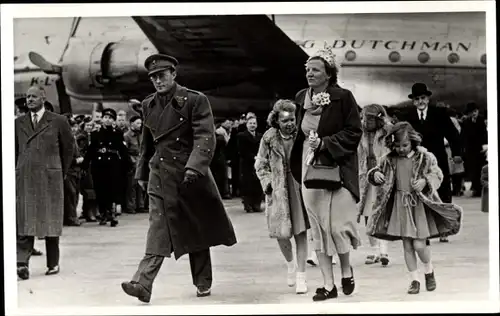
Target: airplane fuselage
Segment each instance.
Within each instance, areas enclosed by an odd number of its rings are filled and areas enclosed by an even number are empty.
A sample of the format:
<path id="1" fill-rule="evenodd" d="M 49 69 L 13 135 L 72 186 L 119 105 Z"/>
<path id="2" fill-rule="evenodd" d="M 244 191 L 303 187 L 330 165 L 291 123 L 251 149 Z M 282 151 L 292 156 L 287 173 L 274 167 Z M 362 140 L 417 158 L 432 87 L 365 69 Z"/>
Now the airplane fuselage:
<path id="1" fill-rule="evenodd" d="M 486 104 L 486 63 L 485 14 L 477 13 L 421 14 L 349 14 L 327 15 L 281 15 L 272 17 L 276 24 L 286 35 L 310 55 L 326 45 L 333 46 L 340 66 L 339 84 L 353 92 L 360 106 L 375 103 L 391 106 L 401 106 L 409 103 L 408 97 L 413 83 L 424 81 L 433 92 L 433 100 L 462 109 L 467 102 L 474 101 L 484 108 Z M 142 37 L 135 37 L 109 43 L 86 39 L 75 39 L 66 54 L 63 75 L 67 93 L 71 97 L 73 113 L 91 113 L 93 101 L 101 101 L 105 106 L 132 111 L 127 101 L 131 98 L 141 99 L 153 91 L 142 63 L 144 58 L 155 50 L 150 41 Z M 211 99 L 215 114 L 221 115 L 238 114 L 250 109 L 265 112 L 269 110 L 273 100 L 252 100 L 251 89 L 243 88 L 241 96 L 229 98 L 210 96 L 210 91 L 205 91 Z M 35 72 L 16 72 L 15 98 L 22 95 L 31 84 L 43 84 L 52 92 L 54 76 Z M 189 87 L 190 82 L 197 79 L 196 72 L 203 73 L 203 67 L 184 65 L 184 75 L 181 68 L 178 80 Z M 55 91 L 47 96 L 58 109 L 57 95 Z M 111 18 L 106 23 L 121 24 Z M 110 63 L 102 68 L 102 58 Z"/>

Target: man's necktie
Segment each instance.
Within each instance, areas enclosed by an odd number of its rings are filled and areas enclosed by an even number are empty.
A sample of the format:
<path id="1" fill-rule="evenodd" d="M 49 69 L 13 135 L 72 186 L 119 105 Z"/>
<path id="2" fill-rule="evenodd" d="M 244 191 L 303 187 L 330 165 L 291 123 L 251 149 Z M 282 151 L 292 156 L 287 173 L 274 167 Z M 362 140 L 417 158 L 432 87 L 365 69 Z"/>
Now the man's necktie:
<path id="1" fill-rule="evenodd" d="M 424 120 L 424 112 L 422 111 L 420 111 L 420 121 L 423 122 Z"/>
<path id="2" fill-rule="evenodd" d="M 32 124 L 33 122 L 33 128 L 36 128 L 38 122 L 38 118 L 36 113 L 34 114 L 33 115 L 33 119 Z"/>

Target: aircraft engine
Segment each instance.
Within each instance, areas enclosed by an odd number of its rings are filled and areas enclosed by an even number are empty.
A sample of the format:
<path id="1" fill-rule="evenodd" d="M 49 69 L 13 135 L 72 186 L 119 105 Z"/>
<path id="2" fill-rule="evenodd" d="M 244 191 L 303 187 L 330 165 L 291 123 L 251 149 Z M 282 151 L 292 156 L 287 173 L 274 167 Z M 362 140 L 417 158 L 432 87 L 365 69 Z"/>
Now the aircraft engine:
<path id="1" fill-rule="evenodd" d="M 114 42 L 91 42 L 73 38 L 64 57 L 62 74 L 68 95 L 81 100 L 95 101 L 118 100 L 133 97 L 142 97 L 150 93 L 153 87 L 149 82 L 146 69 L 144 67 L 144 60 L 151 54 L 156 53 L 156 50 L 149 41 L 125 40 Z"/>

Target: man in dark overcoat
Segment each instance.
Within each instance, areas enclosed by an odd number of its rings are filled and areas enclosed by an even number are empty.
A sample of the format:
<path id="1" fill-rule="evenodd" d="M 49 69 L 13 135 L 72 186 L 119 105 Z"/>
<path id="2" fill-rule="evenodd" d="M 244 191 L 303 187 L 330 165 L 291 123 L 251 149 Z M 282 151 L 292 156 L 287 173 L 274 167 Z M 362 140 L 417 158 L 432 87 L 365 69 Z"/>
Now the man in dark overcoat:
<path id="1" fill-rule="evenodd" d="M 488 135 L 484 117 L 479 116 L 479 107 L 474 103 L 467 103 L 465 115 L 467 116 L 462 125 L 462 132 L 461 136 L 463 140 L 464 148 L 464 156 L 465 170 L 468 178 L 471 182 L 471 188 L 473 192 L 473 196 L 477 197 L 481 196 L 482 189 L 481 180 L 481 170 L 487 162 L 485 153 L 488 141 Z"/>
<path id="2" fill-rule="evenodd" d="M 220 245 L 232 246 L 237 242 L 233 227 L 225 211 L 221 197 L 209 168 L 215 148 L 214 120 L 208 98 L 203 94 L 178 85 L 175 81 L 178 62 L 175 58 L 167 55 L 157 54 L 146 58 L 145 65 L 149 72 L 149 76 L 157 91 L 142 102 L 143 126 L 140 156 L 137 167 L 136 177 L 143 188 L 148 184 L 150 226 L 147 236 L 145 255 L 131 281 L 122 283 L 122 288 L 127 294 L 135 297 L 144 302 L 150 302 L 153 282 L 165 257 L 170 257 L 173 252 L 176 259 L 185 254 L 189 254 L 192 278 L 199 297 L 209 295 L 212 283 L 212 271 L 209 247 Z"/>
<path id="3" fill-rule="evenodd" d="M 249 118 L 246 123 L 246 130 L 238 134 L 238 151 L 240 159 L 240 165 L 239 169 L 240 173 L 240 190 L 244 209 L 247 213 L 258 212 L 262 212 L 261 204 L 264 198 L 264 195 L 254 167 L 256 157 L 258 152 L 262 134 L 257 131 L 257 118 L 254 116 Z"/>
<path id="4" fill-rule="evenodd" d="M 460 163 L 462 151 L 461 143 L 458 132 L 445 109 L 434 106 L 429 106 L 430 97 L 432 94 L 424 83 L 415 83 L 412 87 L 412 93 L 407 96 L 413 100 L 413 106 L 406 111 L 400 113 L 400 121 L 406 121 L 410 123 L 416 131 L 422 135 L 422 146 L 426 148 L 435 155 L 439 166 L 443 173 L 443 180 L 438 192 L 442 201 L 446 203 L 452 203 L 451 177 L 449 167 L 449 158 L 446 152 L 444 139 L 448 140 L 451 149 L 454 163 Z M 440 240 L 442 242 L 447 242 L 447 238 L 443 236 Z"/>
<path id="5" fill-rule="evenodd" d="M 59 238 L 62 234 L 64 206 L 64 180 L 73 158 L 74 140 L 68 121 L 64 116 L 48 111 L 44 108 L 45 94 L 43 88 L 34 85 L 27 90 L 26 104 L 29 109 L 29 114 L 16 118 L 15 124 L 16 193 L 17 262 L 17 275 L 24 280 L 29 278 L 29 259 L 32 254 L 34 245 L 34 237 L 44 238 L 46 244 L 47 266 L 46 275 L 58 274 L 59 270 Z"/>

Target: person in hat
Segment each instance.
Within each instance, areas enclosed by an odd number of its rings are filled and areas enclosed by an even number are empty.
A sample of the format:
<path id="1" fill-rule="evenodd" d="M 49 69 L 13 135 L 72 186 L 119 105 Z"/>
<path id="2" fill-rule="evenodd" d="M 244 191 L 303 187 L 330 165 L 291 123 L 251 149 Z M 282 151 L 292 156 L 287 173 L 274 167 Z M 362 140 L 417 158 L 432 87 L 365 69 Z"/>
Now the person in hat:
<path id="1" fill-rule="evenodd" d="M 19 98 L 15 100 L 15 116 L 16 118 L 24 115 L 29 112 L 29 110 L 26 104 L 26 99 L 24 96 L 23 98 Z"/>
<path id="2" fill-rule="evenodd" d="M 145 67 L 157 92 L 143 99 L 142 108 L 144 122 L 141 145 L 141 151 L 137 166 L 136 178 L 142 187 L 148 186 L 150 225 L 147 237 L 145 253 L 131 281 L 123 282 L 122 287 L 125 293 L 149 303 L 154 280 L 165 258 L 173 253 L 176 259 L 189 253 L 191 272 L 198 297 L 210 295 L 213 278 L 210 253 L 210 247 L 221 245 L 232 246 L 237 242 L 232 224 L 227 215 L 220 195 L 209 167 L 214 154 L 216 141 L 214 127 L 214 120 L 208 98 L 200 92 L 188 89 L 176 83 L 178 60 L 172 56 L 156 54 L 145 59 Z"/>
<path id="3" fill-rule="evenodd" d="M 97 204 L 95 192 L 93 188 L 93 184 L 92 177 L 90 172 L 81 172 L 79 188 L 83 199 L 82 208 L 82 213 L 80 219 L 84 219 L 88 222 L 96 222 L 97 210 Z M 90 143 L 91 134 L 94 126 L 94 123 L 91 116 L 85 116 L 80 125 L 80 130 L 75 137 L 81 156 L 85 157 L 87 151 Z"/>
<path id="4" fill-rule="evenodd" d="M 451 179 L 449 167 L 449 158 L 446 152 L 445 143 L 445 138 L 448 142 L 452 153 L 454 163 L 461 163 L 462 148 L 459 134 L 445 108 L 430 106 L 430 97 L 432 94 L 424 83 L 415 83 L 412 87 L 412 91 L 407 97 L 413 101 L 413 106 L 408 109 L 408 111 L 400 113 L 400 121 L 408 121 L 413 127 L 422 137 L 422 146 L 434 154 L 437 159 L 439 168 L 443 171 L 443 180 L 441 185 L 437 191 L 442 201 L 446 203 L 452 203 L 452 198 Z M 447 236 L 442 236 L 440 242 L 448 242 Z"/>
<path id="5" fill-rule="evenodd" d="M 69 118 L 68 120 L 73 134 L 74 140 L 73 144 L 74 148 L 73 153 L 73 158 L 68 171 L 64 180 L 64 216 L 63 225 L 68 226 L 81 226 L 77 214 L 77 208 L 79 193 L 79 186 L 81 169 L 80 165 L 83 160 L 83 158 L 80 153 L 76 140 L 77 135 L 79 132 L 79 127 L 77 122 L 75 119 Z M 67 116 L 70 117 L 71 113 Z"/>
<path id="6" fill-rule="evenodd" d="M 73 158 L 74 141 L 68 121 L 64 116 L 48 111 L 44 108 L 45 94 L 44 89 L 38 86 L 32 86 L 27 90 L 26 97 L 29 113 L 15 119 L 16 208 L 17 256 L 17 276 L 24 280 L 28 279 L 30 274 L 29 268 L 30 258 L 33 253 L 35 237 L 44 238 L 46 243 L 47 275 L 59 274 L 59 239 L 62 234 L 64 205 L 64 181 Z"/>
<path id="7" fill-rule="evenodd" d="M 322 286 L 316 290 L 313 301 L 321 301 L 338 297 L 332 265 L 333 256 L 337 253 L 340 263 L 342 292 L 346 295 L 351 295 L 355 288 L 355 279 L 350 258 L 351 249 L 356 249 L 361 243 L 361 239 L 356 221 L 357 205 L 360 199 L 357 149 L 362 135 L 362 128 L 358 105 L 351 91 L 343 88 L 338 84 L 339 67 L 332 47 L 326 47 L 312 54 L 305 64 L 308 87 L 299 91 L 296 96 L 298 133 L 293 146 L 290 163 L 293 177 L 301 184 L 304 203 L 310 222 L 313 241 L 312 246 L 317 255 L 323 278 Z M 303 182 L 309 165 L 308 161 L 311 156 L 315 156 L 320 164 L 332 167 L 338 167 L 342 178 L 342 186 L 336 190 L 326 185 L 315 188 L 306 188 Z"/>
<path id="8" fill-rule="evenodd" d="M 121 176 L 122 166 L 126 165 L 131 168 L 132 164 L 124 143 L 123 134 L 112 126 L 117 116 L 115 110 L 110 108 L 103 110 L 102 122 L 103 126 L 100 130 L 92 133 L 90 143 L 84 158 L 82 165 L 82 170 L 88 170 L 90 166 L 94 188 L 100 213 L 100 225 L 106 225 L 109 220 L 111 227 L 115 227 L 118 223 L 113 205 L 120 202 Z"/>
<path id="9" fill-rule="evenodd" d="M 130 118 L 129 123 L 130 128 L 124 135 L 125 143 L 128 149 L 129 155 L 134 165 L 134 166 L 127 174 L 127 179 L 126 198 L 127 200 L 124 212 L 132 214 L 139 212 L 144 212 L 145 208 L 144 204 L 145 200 L 145 191 L 139 185 L 137 180 L 135 179 L 136 165 L 139 158 L 142 124 L 142 118 L 136 115 Z"/>
<path id="10" fill-rule="evenodd" d="M 479 116 L 479 108 L 476 103 L 468 103 L 465 112 L 466 118 L 463 123 L 462 136 L 464 147 L 464 163 L 465 169 L 468 179 L 472 182 L 471 187 L 474 197 L 478 197 L 481 196 L 482 187 L 481 184 L 481 170 L 486 163 L 486 159 L 485 152 L 487 147 L 488 139 L 487 131 L 485 121 L 483 117 Z"/>

